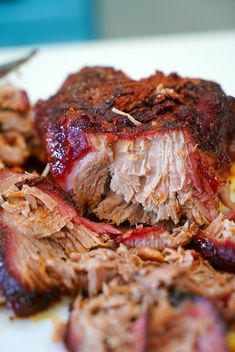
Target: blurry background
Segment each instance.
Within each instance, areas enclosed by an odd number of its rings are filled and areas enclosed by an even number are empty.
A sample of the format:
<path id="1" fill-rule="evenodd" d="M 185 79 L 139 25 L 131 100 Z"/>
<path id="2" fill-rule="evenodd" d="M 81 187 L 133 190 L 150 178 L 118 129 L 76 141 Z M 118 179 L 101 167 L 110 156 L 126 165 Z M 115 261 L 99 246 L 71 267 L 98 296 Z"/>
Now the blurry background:
<path id="1" fill-rule="evenodd" d="M 116 0 L 101 0 L 100 5 L 102 22 L 100 23 L 101 35 L 106 38 L 113 37 L 118 37 L 142 35 L 187 32 L 207 30 L 228 29 L 235 28 L 235 0 Z"/>
<path id="2" fill-rule="evenodd" d="M 6 46 L 42 43 L 65 42 L 106 38 L 113 38 L 185 32 L 226 29 L 235 28 L 235 0 L 112 0 L 0 0 L 0 46 Z"/>

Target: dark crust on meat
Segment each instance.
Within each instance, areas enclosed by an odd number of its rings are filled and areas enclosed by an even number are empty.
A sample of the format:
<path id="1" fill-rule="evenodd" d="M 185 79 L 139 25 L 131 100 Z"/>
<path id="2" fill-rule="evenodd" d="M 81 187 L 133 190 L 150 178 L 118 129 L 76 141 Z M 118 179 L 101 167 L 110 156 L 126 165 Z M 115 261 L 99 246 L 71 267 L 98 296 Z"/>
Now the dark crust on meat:
<path id="1" fill-rule="evenodd" d="M 230 158 L 234 161 L 235 161 L 235 98 L 231 97 L 229 97 L 229 112 L 230 114 L 229 119 L 230 123 L 229 130 L 229 134 L 228 138 L 229 140 L 228 151 L 227 151 Z"/>
<path id="2" fill-rule="evenodd" d="M 192 243 L 192 247 L 193 247 L 197 250 L 203 255 L 205 259 L 209 261 L 211 265 L 215 267 L 216 269 L 230 272 L 235 273 L 235 241 L 229 238 L 225 239 L 221 239 L 211 238 L 206 236 L 201 233 L 194 238 Z"/>
<path id="3" fill-rule="evenodd" d="M 32 315 L 47 308 L 51 304 L 59 299 L 60 293 L 58 289 L 52 289 L 51 291 L 43 293 L 31 292 L 27 290 L 20 284 L 17 281 L 12 275 L 6 267 L 4 258 L 6 254 L 5 251 L 5 240 L 9 233 L 10 229 L 5 224 L 0 221 L 0 290 L 1 294 L 5 297 L 6 301 L 6 306 L 14 310 L 15 314 L 19 317 L 27 317 Z"/>
<path id="4" fill-rule="evenodd" d="M 174 73 L 168 76 L 158 72 L 148 78 L 137 81 L 131 79 L 122 73 L 111 68 L 87 67 L 75 74 L 69 76 L 57 94 L 45 101 L 39 101 L 35 108 L 37 125 L 46 146 L 48 159 L 51 163 L 54 176 L 62 175 L 72 167 L 72 162 L 83 156 L 91 150 L 87 133 L 106 133 L 111 140 L 118 138 L 130 138 L 157 134 L 166 132 L 173 129 L 187 129 L 195 142 L 199 146 L 199 150 L 205 153 L 205 165 L 205 170 L 218 164 L 215 171 L 219 177 L 227 172 L 229 162 L 225 152 L 228 125 L 231 115 L 229 99 L 216 83 L 204 80 L 183 78 Z M 137 120 L 142 124 L 136 127 L 127 117 L 111 112 L 113 107 L 130 114 Z M 160 84 L 174 91 L 161 94 L 156 93 L 156 87 Z"/>

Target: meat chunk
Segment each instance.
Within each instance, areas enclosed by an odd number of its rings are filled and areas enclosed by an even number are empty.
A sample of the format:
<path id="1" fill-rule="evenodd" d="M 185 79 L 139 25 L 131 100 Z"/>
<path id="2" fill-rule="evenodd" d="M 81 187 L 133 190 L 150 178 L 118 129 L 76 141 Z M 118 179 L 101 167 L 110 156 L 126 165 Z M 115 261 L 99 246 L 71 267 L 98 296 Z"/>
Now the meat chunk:
<path id="1" fill-rule="evenodd" d="M 235 307 L 235 280 L 234 275 L 216 271 L 193 250 L 175 249 L 165 249 L 164 258 L 165 262 L 161 264 L 146 263 L 130 276 L 127 284 L 118 278 L 114 278 L 103 288 L 103 292 L 96 296 L 88 299 L 79 295 L 73 305 L 66 331 L 65 338 L 66 344 L 70 352 L 95 350 L 100 352 L 121 350 L 138 352 L 151 351 L 171 352 L 176 351 L 216 351 L 220 352 L 227 351 L 225 336 L 225 329 L 224 318 L 228 327 L 234 325 Z"/>
<path id="2" fill-rule="evenodd" d="M 200 231 L 198 235 L 194 238 L 193 243 L 194 247 L 212 264 L 215 268 L 235 273 L 235 222 L 228 219 L 224 219 L 221 213 L 204 231 Z"/>
<path id="3" fill-rule="evenodd" d="M 159 294 L 158 289 L 162 287 L 166 288 L 167 292 L 172 292 L 173 296 L 171 297 L 173 301 L 178 300 L 175 296 L 175 292 L 179 292 L 182 293 L 182 297 L 190 297 L 203 296 L 208 299 L 213 301 L 221 311 L 229 323 L 234 322 L 235 312 L 235 278 L 233 274 L 220 271 L 216 271 L 213 267 L 196 252 L 193 250 L 186 250 L 179 247 L 177 250 L 175 249 L 166 248 L 163 252 L 164 258 L 164 263 L 154 263 L 146 264 L 138 273 L 135 279 L 142 288 L 143 290 L 147 291 L 151 289 L 155 296 Z"/>
<path id="4" fill-rule="evenodd" d="M 215 350 L 219 352 L 226 352 L 224 325 L 222 320 L 212 303 L 205 299 L 199 298 L 190 301 L 186 300 L 175 306 L 170 305 L 169 299 L 160 288 L 156 294 L 140 286 L 137 282 L 133 282 L 127 286 L 120 286 L 112 282 L 103 294 L 89 300 L 77 297 L 70 316 L 65 339 L 70 352 L 82 352 L 94 350 L 101 352 L 122 350 L 129 352 L 159 351 L 163 352 L 184 351 L 206 352 Z"/>
<path id="5" fill-rule="evenodd" d="M 215 270 L 207 261 L 202 259 L 202 257 L 192 250 L 184 250 L 181 248 L 176 249 L 166 249 L 164 254 L 165 260 L 169 266 L 165 268 L 165 274 L 163 274 L 167 283 L 168 281 L 168 287 L 173 287 L 180 292 L 196 296 L 200 295 L 210 299 L 220 308 L 228 322 L 233 322 L 235 315 L 235 278 L 233 274 Z M 158 278 L 161 273 L 160 269 L 152 275 L 143 280 L 143 285 L 148 286 Z"/>
<path id="6" fill-rule="evenodd" d="M 137 328 L 138 322 L 142 318 L 141 303 L 138 299 L 133 300 L 127 286 L 111 294 L 105 294 L 95 297 L 90 300 L 83 299 L 78 297 L 73 307 L 68 324 L 66 336 L 66 344 L 70 352 L 85 351 L 90 351 L 94 349 L 98 352 L 110 351 L 135 351 L 135 342 L 136 335 L 134 331 L 135 321 Z M 140 331 L 141 335 L 146 335 L 145 328 Z M 145 345 L 145 341 L 141 341 L 141 344 Z M 136 351 L 144 352 L 145 349 Z"/>
<path id="7" fill-rule="evenodd" d="M 48 179 L 28 174 L 17 174 L 3 168 L 0 173 L 1 208 L 0 219 L 0 257 L 1 262 L 0 269 L 0 291 L 4 294 L 7 304 L 13 308 L 17 315 L 24 316 L 46 307 L 50 301 L 64 292 L 75 293 L 81 285 L 79 269 L 80 261 L 73 259 L 77 255 L 83 253 L 100 246 L 105 246 L 103 255 L 105 259 L 98 261 L 97 267 L 104 267 L 109 254 L 104 254 L 112 244 L 110 237 L 120 235 L 119 231 L 108 225 L 94 223 L 79 216 L 77 208 L 68 196 Z M 88 281 L 81 278 L 85 289 L 89 288 L 85 285 Z M 113 252 L 110 248 L 110 259 Z"/>
<path id="8" fill-rule="evenodd" d="M 192 224 L 185 223 L 185 225 L 174 229 L 171 234 L 166 228 L 158 226 L 152 227 L 142 227 L 141 225 L 135 229 L 132 229 L 116 238 L 116 243 L 122 243 L 129 248 L 140 248 L 147 247 L 154 248 L 162 252 L 166 248 L 177 248 L 185 245 L 189 243 L 196 234 L 198 230 L 196 226 Z"/>
<path id="9" fill-rule="evenodd" d="M 38 137 L 34 125 L 34 121 L 28 97 L 25 91 L 12 86 L 0 86 L 0 129 L 1 127 L 0 136 L 0 158 L 3 164 L 9 166 L 18 166 L 24 164 L 39 143 Z"/>
<path id="10" fill-rule="evenodd" d="M 66 191 L 73 190 L 80 208 L 85 212 L 95 213 L 99 218 L 119 224 L 127 220 L 132 224 L 141 223 L 154 225 L 166 220 L 177 224 L 183 215 L 200 224 L 208 223 L 217 216 L 219 197 L 228 183 L 227 178 L 231 164 L 226 154 L 231 138 L 229 134 L 229 125 L 234 116 L 231 100 L 216 83 L 195 79 L 182 78 L 175 74 L 167 76 L 160 72 L 139 81 L 132 80 L 124 74 L 111 68 L 92 67 L 85 68 L 69 77 L 57 93 L 46 101 L 39 101 L 35 108 L 37 126 L 44 144 L 53 175 L 57 181 Z"/>
<path id="11" fill-rule="evenodd" d="M 230 126 L 229 138 L 228 153 L 228 154 L 233 161 L 235 160 L 235 125 L 234 121 L 235 113 L 235 98 L 230 97 L 230 102 L 229 100 L 230 106 L 230 110 L 231 114 L 230 121 L 232 122 Z"/>
<path id="12" fill-rule="evenodd" d="M 2 85 L 0 88 L 0 109 L 3 110 L 11 110 L 19 112 L 23 112 L 27 111 L 30 107 L 30 105 L 27 94 L 24 90 L 18 89 L 13 86 L 9 85 Z"/>
<path id="13" fill-rule="evenodd" d="M 196 299 L 193 301 L 182 304 L 178 309 L 170 310 L 165 314 L 165 310 L 159 310 L 158 306 L 152 313 L 151 329 L 151 333 L 149 351 L 170 352 L 176 351 L 209 352 L 215 351 L 222 352 L 227 351 L 224 323 L 213 305 L 208 301 L 204 299 Z M 158 316 L 162 313 L 162 317 Z"/>
<path id="14" fill-rule="evenodd" d="M 70 258 L 72 262 L 71 273 L 76 281 L 76 290 L 84 293 L 90 297 L 94 296 L 101 292 L 104 284 L 109 282 L 113 278 L 117 278 L 122 282 L 129 282 L 132 277 L 137 271 L 143 267 L 143 263 L 137 255 L 129 252 L 126 247 L 123 246 L 119 247 L 117 251 L 112 250 L 108 248 L 104 248 L 100 248 L 94 249 L 91 251 L 83 253 L 71 253 Z M 54 261 L 48 261 L 48 265 L 50 272 L 53 276 L 57 275 L 59 279 L 63 276 L 63 266 L 60 265 L 60 261 L 52 260 Z"/>
<path id="15" fill-rule="evenodd" d="M 136 229 L 132 229 L 121 235 L 116 238 L 115 241 L 118 244 L 124 244 L 133 253 L 139 256 L 142 260 L 147 261 L 163 262 L 164 258 L 163 254 L 166 249 L 175 248 L 179 248 L 186 245 L 191 241 L 198 231 L 198 228 L 193 224 L 189 224 L 187 221 L 183 226 L 177 227 L 170 231 L 166 228 L 161 226 L 149 227 L 144 227 L 140 224 Z"/>

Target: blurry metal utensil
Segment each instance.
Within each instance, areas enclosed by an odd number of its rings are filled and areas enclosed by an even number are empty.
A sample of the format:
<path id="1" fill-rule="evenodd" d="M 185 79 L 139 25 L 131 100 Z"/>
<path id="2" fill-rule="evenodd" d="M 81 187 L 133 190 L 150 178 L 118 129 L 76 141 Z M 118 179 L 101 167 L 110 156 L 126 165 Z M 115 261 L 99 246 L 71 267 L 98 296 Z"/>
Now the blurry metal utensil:
<path id="1" fill-rule="evenodd" d="M 0 78 L 4 77 L 7 74 L 13 70 L 17 69 L 19 66 L 27 62 L 36 54 L 38 50 L 36 49 L 33 50 L 23 57 L 19 59 L 3 64 L 0 65 Z"/>

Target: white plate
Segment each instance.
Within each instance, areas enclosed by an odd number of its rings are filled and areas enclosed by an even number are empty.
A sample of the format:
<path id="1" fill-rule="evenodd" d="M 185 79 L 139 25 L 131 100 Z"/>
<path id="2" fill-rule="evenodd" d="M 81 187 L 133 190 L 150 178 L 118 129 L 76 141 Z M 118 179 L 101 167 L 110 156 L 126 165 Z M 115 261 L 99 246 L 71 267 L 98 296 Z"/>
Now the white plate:
<path id="1" fill-rule="evenodd" d="M 7 80 L 17 84 L 27 90 L 33 103 L 39 98 L 45 98 L 54 93 L 69 72 L 73 72 L 85 65 L 109 65 L 122 69 L 135 78 L 146 76 L 159 69 L 167 73 L 176 70 L 179 74 L 215 80 L 219 82 L 227 94 L 235 95 L 235 81 L 234 77 L 235 67 L 235 31 L 224 31 L 211 33 L 153 37 L 138 39 L 107 41 L 83 44 L 72 44 L 57 46 L 46 46 L 42 47 L 39 54 L 30 62 L 20 69 L 19 73 L 9 75 Z M 52 336 L 57 322 L 61 320 L 66 321 L 68 313 L 68 303 L 62 303 L 45 313 L 39 315 L 35 318 L 24 320 L 17 319 L 13 321 L 9 319 L 10 313 L 3 309 L 0 313 L 0 352 L 61 352 L 65 350 L 62 344 L 53 342 Z M 17 57 L 24 53 L 29 48 L 0 49 L 0 63 Z"/>

